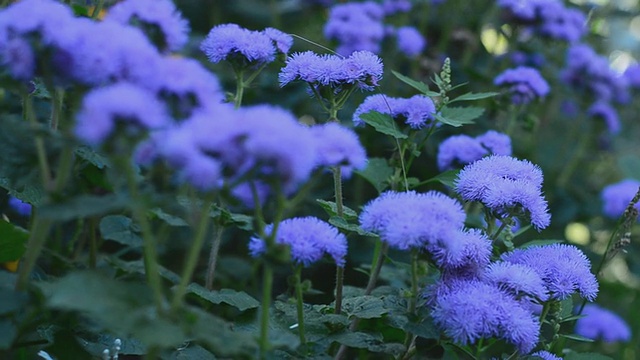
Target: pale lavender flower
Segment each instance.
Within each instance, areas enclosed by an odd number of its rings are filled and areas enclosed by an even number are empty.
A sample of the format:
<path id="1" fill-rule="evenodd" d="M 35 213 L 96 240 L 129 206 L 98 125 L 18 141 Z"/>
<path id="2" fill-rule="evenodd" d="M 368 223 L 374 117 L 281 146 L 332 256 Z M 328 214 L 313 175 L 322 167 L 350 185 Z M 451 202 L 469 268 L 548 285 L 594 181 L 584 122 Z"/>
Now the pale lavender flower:
<path id="1" fill-rule="evenodd" d="M 544 246 L 534 246 L 523 249 L 517 249 L 501 256 L 501 260 L 511 263 L 524 265 L 529 267 L 540 275 L 551 298 L 560 300 L 567 298 L 577 291 L 584 298 L 590 301 L 594 300 L 598 292 L 598 284 L 596 278 L 590 271 L 591 265 L 584 253 L 574 246 L 563 244 L 553 244 Z"/>
<path id="2" fill-rule="evenodd" d="M 601 307 L 595 304 L 587 304 L 584 308 L 582 312 L 583 317 L 577 320 L 575 330 L 576 334 L 580 335 L 593 340 L 602 340 L 607 343 L 619 342 L 627 342 L 631 340 L 631 330 L 629 326 L 620 316 L 609 310 Z"/>
<path id="3" fill-rule="evenodd" d="M 412 7 L 411 0 L 383 0 L 382 5 L 383 10 L 385 15 L 390 16 L 388 15 L 393 15 L 400 12 L 405 13 L 410 11 Z"/>
<path id="4" fill-rule="evenodd" d="M 540 324 L 534 315 L 523 307 L 512 296 L 493 285 L 477 281 L 456 281 L 450 285 L 449 291 L 443 291 L 435 300 L 432 313 L 434 323 L 458 344 L 465 345 L 476 343 L 480 339 L 497 337 L 505 340 L 516 347 L 520 353 L 527 353 L 532 350 L 538 341 Z"/>
<path id="5" fill-rule="evenodd" d="M 473 272 L 480 274 L 484 268 L 488 265 L 493 250 L 491 241 L 480 231 L 475 228 L 470 230 L 457 230 L 449 235 L 432 244 L 426 246 L 432 255 L 435 262 L 438 266 L 446 271 L 456 271 L 464 268 L 465 272 Z"/>
<path id="6" fill-rule="evenodd" d="M 318 261 L 326 254 L 332 257 L 338 266 L 344 267 L 347 250 L 347 244 L 346 237 L 342 234 L 334 227 L 314 217 L 303 217 L 283 220 L 279 225 L 275 237 L 275 243 L 281 245 L 286 245 L 290 247 L 291 256 L 294 262 L 307 267 L 313 263 Z M 252 237 L 249 245 L 249 249 L 252 256 L 256 257 L 262 254 L 266 251 L 266 245 L 265 240 L 257 237 Z M 268 225 L 265 229 L 265 235 L 270 237 L 273 230 L 273 225 Z"/>
<path id="7" fill-rule="evenodd" d="M 530 355 L 535 356 L 542 358 L 544 360 L 562 360 L 562 358 L 555 355 L 547 351 L 541 350 Z"/>
<path id="8" fill-rule="evenodd" d="M 603 212 L 605 216 L 615 219 L 621 216 L 624 212 L 633 198 L 640 188 L 640 181 L 633 179 L 625 179 L 621 181 L 607 186 L 601 191 L 601 197 L 603 204 Z M 637 208 L 640 212 L 640 202 L 635 205 L 636 210 Z"/>
<path id="9" fill-rule="evenodd" d="M 337 4 L 331 7 L 329 14 L 329 18 L 324 28 L 324 34 L 327 39 L 332 40 L 337 40 L 339 44 L 337 50 L 341 55 L 348 56 L 354 51 L 365 50 L 374 53 L 379 52 L 381 42 L 384 36 L 384 26 L 382 22 L 384 16 L 384 12 L 381 5 L 370 1 L 359 3 L 353 3 Z"/>
<path id="10" fill-rule="evenodd" d="M 426 45 L 426 41 L 422 35 L 415 27 L 408 26 L 404 26 L 398 28 L 395 32 L 397 47 L 399 51 L 410 57 L 415 57 L 422 53 Z"/>
<path id="11" fill-rule="evenodd" d="M 374 111 L 385 114 L 388 114 L 394 117 L 398 114 L 398 98 L 391 97 L 381 94 L 369 95 L 358 107 L 353 114 L 353 121 L 355 126 L 363 126 L 365 123 L 360 116 L 369 112 Z"/>
<path id="12" fill-rule="evenodd" d="M 587 114 L 593 118 L 598 119 L 602 119 L 607 128 L 608 132 L 611 134 L 618 134 L 621 129 L 621 123 L 619 119 L 618 114 L 615 108 L 611 106 L 608 102 L 604 101 L 595 101 L 587 110 Z"/>
<path id="13" fill-rule="evenodd" d="M 543 281 L 539 274 L 530 267 L 525 265 L 515 264 L 507 262 L 498 262 L 490 264 L 483 275 L 483 281 L 493 284 L 513 295 L 514 297 L 519 298 L 523 296 L 533 298 L 542 301 L 546 301 L 548 297 L 547 290 Z"/>
<path id="14" fill-rule="evenodd" d="M 487 154 L 487 150 L 475 139 L 467 135 L 455 135 L 448 138 L 439 145 L 437 158 L 437 162 L 439 170 L 442 171 L 453 169 L 458 165 L 465 165 L 480 159 Z"/>
<path id="15" fill-rule="evenodd" d="M 548 84 L 536 69 L 522 66 L 512 69 L 508 69 L 497 76 L 494 80 L 494 85 L 507 87 L 511 95 L 511 99 L 514 104 L 525 104 L 529 103 L 535 99 L 544 97 L 549 93 L 550 89 Z"/>
<path id="16" fill-rule="evenodd" d="M 587 21 L 586 17 L 580 10 L 571 8 L 566 8 L 562 2 L 549 2 L 548 0 L 544 6 L 538 6 L 538 12 L 540 24 L 536 28 L 537 32 L 544 36 L 554 39 L 567 41 L 569 43 L 573 43 L 581 39 L 587 31 L 586 25 Z"/>
<path id="17" fill-rule="evenodd" d="M 358 136 L 351 130 L 344 127 L 336 123 L 328 123 L 326 124 L 313 126 L 311 130 L 315 139 L 317 144 L 318 166 L 340 166 L 342 176 L 346 178 L 350 177 L 354 169 L 359 170 L 363 170 L 367 164 L 366 151 L 360 143 Z"/>
<path id="18" fill-rule="evenodd" d="M 419 129 L 429 124 L 434 120 L 435 106 L 430 98 L 422 95 L 416 95 L 408 99 L 402 98 L 395 98 L 380 94 L 376 94 L 366 98 L 358 107 L 353 114 L 354 125 L 359 126 L 365 124 L 360 116 L 371 111 L 376 111 L 384 114 L 388 114 L 395 119 L 400 119 L 404 120 L 405 124 L 414 129 Z"/>
<path id="19" fill-rule="evenodd" d="M 547 203 L 540 191 L 526 181 L 520 180 L 513 181 L 508 179 L 501 179 L 497 178 L 486 191 L 481 202 L 490 209 L 504 216 L 514 215 L 528 218 L 536 229 L 542 229 L 547 227 L 550 222 Z"/>
<path id="20" fill-rule="evenodd" d="M 485 148 L 491 153 L 496 155 L 500 155 L 511 156 L 512 152 L 511 140 L 509 136 L 505 134 L 492 130 L 490 130 L 483 134 L 476 137 L 475 139 Z"/>
<path id="21" fill-rule="evenodd" d="M 138 86 L 127 83 L 117 83 L 106 87 L 94 89 L 85 96 L 77 116 L 74 132 L 79 139 L 91 145 L 99 145 L 104 141 L 109 138 L 119 123 L 125 126 L 125 133 L 121 136 L 139 136 L 141 131 L 144 132 L 169 126 L 171 121 L 164 106 L 152 93 Z"/>
<path id="22" fill-rule="evenodd" d="M 275 61 L 276 49 L 270 36 L 263 32 L 253 31 L 243 28 L 235 24 L 223 24 L 215 26 L 211 29 L 206 38 L 202 42 L 200 47 L 211 62 L 216 63 L 224 60 L 233 61 L 239 61 L 246 64 L 259 65 Z"/>
<path id="23" fill-rule="evenodd" d="M 17 198 L 13 196 L 10 196 L 8 201 L 8 205 L 18 214 L 22 216 L 30 216 L 31 214 L 32 209 L 32 205 Z"/>
<path id="24" fill-rule="evenodd" d="M 269 27 L 270 28 L 265 28 L 263 32 L 271 39 L 275 47 L 280 53 L 284 54 L 288 53 L 293 44 L 293 38 L 292 36 L 277 29 Z"/>
<path id="25" fill-rule="evenodd" d="M 456 230 L 463 227 L 466 216 L 461 206 L 457 201 L 438 192 L 433 191 L 426 193 L 387 191 L 367 204 L 360 215 L 359 220 L 363 229 L 379 234 L 382 240 L 394 248 L 405 250 L 411 248 L 421 248 L 440 241 L 446 244 L 446 239 L 454 234 Z"/>
<path id="26" fill-rule="evenodd" d="M 188 40 L 189 25 L 171 0 L 126 0 L 116 4 L 110 8 L 105 20 L 118 22 L 122 24 L 129 24 L 140 28 L 158 48 L 162 52 L 179 50 Z"/>
<path id="27" fill-rule="evenodd" d="M 508 11 L 510 16 L 519 21 L 529 22 L 534 20 L 536 16 L 537 8 L 537 1 L 517 0 L 497 0 L 497 5 L 502 8 Z"/>
<path id="28" fill-rule="evenodd" d="M 36 71 L 36 56 L 30 44 L 27 40 L 20 38 L 14 38 L 5 42 L 3 47 L 0 50 L 0 67 L 6 67 L 13 78 L 19 80 L 28 80 L 34 78 Z"/>

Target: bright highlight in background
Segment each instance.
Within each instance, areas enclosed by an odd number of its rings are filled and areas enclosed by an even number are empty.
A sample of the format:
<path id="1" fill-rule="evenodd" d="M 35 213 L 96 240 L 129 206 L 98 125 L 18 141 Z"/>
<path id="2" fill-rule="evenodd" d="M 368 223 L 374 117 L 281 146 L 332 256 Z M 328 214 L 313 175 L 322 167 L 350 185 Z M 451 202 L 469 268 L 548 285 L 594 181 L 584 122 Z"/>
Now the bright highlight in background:
<path id="1" fill-rule="evenodd" d="M 494 55 L 501 55 L 505 54 L 508 50 L 508 40 L 500 33 L 494 28 L 489 26 L 485 26 L 482 30 L 481 35 L 481 41 L 486 50 L 490 53 Z"/>
<path id="2" fill-rule="evenodd" d="M 590 232 L 587 226 L 583 224 L 574 222 L 567 225 L 565 229 L 565 237 L 569 242 L 580 245 L 587 245 L 590 241 Z"/>

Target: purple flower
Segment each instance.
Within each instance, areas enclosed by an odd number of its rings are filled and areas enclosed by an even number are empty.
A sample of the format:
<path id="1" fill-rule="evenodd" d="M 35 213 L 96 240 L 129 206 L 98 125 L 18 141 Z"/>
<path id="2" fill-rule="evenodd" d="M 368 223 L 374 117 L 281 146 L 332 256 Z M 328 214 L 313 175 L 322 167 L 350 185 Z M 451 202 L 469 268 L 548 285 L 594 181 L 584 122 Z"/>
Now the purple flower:
<path id="1" fill-rule="evenodd" d="M 496 337 L 503 339 L 517 348 L 520 353 L 527 353 L 532 350 L 538 341 L 540 324 L 533 314 L 524 308 L 512 296 L 493 285 L 477 281 L 456 281 L 449 287 L 449 291 L 444 291 L 435 300 L 432 313 L 435 324 L 443 330 L 445 334 L 455 342 L 462 345 L 473 344 L 480 339 Z"/>
<path id="2" fill-rule="evenodd" d="M 575 330 L 576 334 L 595 340 L 602 340 L 607 343 L 611 343 L 619 341 L 626 342 L 631 341 L 631 331 L 628 324 L 618 315 L 611 311 L 594 304 L 587 304 L 581 314 L 586 316 L 577 320 Z"/>
<path id="3" fill-rule="evenodd" d="M 528 22 L 534 20 L 536 16 L 537 6 L 538 1 L 507 0 L 498 0 L 497 3 L 498 6 L 508 11 L 510 16 L 520 21 Z"/>
<path id="4" fill-rule="evenodd" d="M 527 297 L 531 297 L 540 301 L 546 301 L 548 297 L 547 290 L 543 281 L 539 274 L 528 266 L 506 262 L 499 262 L 489 265 L 483 275 L 483 281 L 493 284 L 513 295 L 514 297 L 519 298 L 523 296 Z"/>
<path id="5" fill-rule="evenodd" d="M 621 129 L 621 125 L 616 109 L 611 106 L 608 102 L 604 101 L 597 101 L 590 106 L 587 111 L 587 114 L 593 118 L 599 118 L 603 120 L 610 134 L 615 134 L 619 133 Z"/>
<path id="6" fill-rule="evenodd" d="M 433 191 L 426 193 L 388 191 L 382 194 L 377 198 L 368 203 L 363 209 L 359 219 L 362 229 L 379 234 L 382 240 L 394 248 L 405 250 L 411 248 L 420 248 L 440 241 L 446 244 L 446 239 L 454 234 L 456 230 L 463 227 L 466 216 L 461 206 L 457 201 L 438 192 Z"/>
<path id="7" fill-rule="evenodd" d="M 428 245 L 427 248 L 432 255 L 435 262 L 438 266 L 446 271 L 454 271 L 464 269 L 464 273 L 473 273 L 480 274 L 488 264 L 493 250 L 491 241 L 480 231 L 476 229 L 470 230 L 458 230 L 451 233 L 447 238 L 442 238 L 439 242 Z"/>
<path id="8" fill-rule="evenodd" d="M 548 84 L 536 69 L 522 66 L 513 69 L 509 69 L 498 75 L 494 80 L 494 85 L 508 87 L 511 97 L 512 102 L 516 104 L 527 104 L 535 99 L 544 97 L 549 93 L 550 89 Z"/>
<path id="9" fill-rule="evenodd" d="M 532 356 L 536 356 L 541 358 L 544 360 L 561 360 L 563 359 L 547 351 L 541 350 L 530 355 Z"/>
<path id="10" fill-rule="evenodd" d="M 253 31 L 242 28 L 236 24 L 224 24 L 215 26 L 211 29 L 206 38 L 202 42 L 200 48 L 206 55 L 211 62 L 216 63 L 224 60 L 233 61 L 239 61 L 244 65 L 259 65 L 274 61 L 276 50 L 271 37 L 263 32 Z"/>
<path id="11" fill-rule="evenodd" d="M 397 104 L 399 99 L 381 94 L 375 94 L 367 97 L 358 107 L 355 111 L 353 115 L 353 121 L 356 126 L 361 126 L 366 123 L 359 117 L 363 114 L 373 111 L 379 112 L 384 114 L 388 114 L 395 117 L 395 114 L 397 114 L 398 105 Z"/>
<path id="12" fill-rule="evenodd" d="M 466 135 L 456 135 L 448 138 L 439 145 L 437 158 L 437 162 L 439 170 L 442 171 L 453 169 L 459 164 L 464 165 L 468 164 L 480 159 L 487 154 L 487 150 L 475 139 Z"/>
<path id="13" fill-rule="evenodd" d="M 587 20 L 584 14 L 578 9 L 567 8 L 560 2 L 552 2 L 546 1 L 546 5 L 538 7 L 540 23 L 536 29 L 541 35 L 554 39 L 568 41 L 566 42 L 573 43 L 581 39 L 587 30 L 586 24 Z"/>
<path id="14" fill-rule="evenodd" d="M 525 160 L 520 160 L 507 156 L 492 155 L 465 166 L 459 174 L 456 180 L 456 190 L 466 201 L 479 201 L 493 211 L 503 216 L 510 216 L 525 217 L 529 219 L 536 229 L 540 230 L 548 226 L 550 222 L 547 205 L 541 191 L 542 183 L 542 172 L 539 167 Z"/>
<path id="15" fill-rule="evenodd" d="M 31 214 L 32 209 L 32 205 L 17 198 L 13 196 L 10 196 L 8 201 L 8 205 L 18 214 L 22 216 L 30 216 Z"/>
<path id="16" fill-rule="evenodd" d="M 518 264 L 527 266 L 540 275 L 551 298 L 560 300 L 567 298 L 577 291 L 584 298 L 590 301 L 594 300 L 598 292 L 598 284 L 596 278 L 590 271 L 591 265 L 584 253 L 574 246 L 563 244 L 553 244 L 544 246 L 534 246 L 523 249 L 518 249 L 502 255 L 501 259 L 509 263 Z"/>
<path id="17" fill-rule="evenodd" d="M 410 11 L 412 7 L 412 4 L 410 0 L 383 0 L 382 5 L 384 13 L 387 16 L 402 12 L 405 13 Z"/>
<path id="18" fill-rule="evenodd" d="M 404 26 L 398 28 L 395 33 L 397 43 L 397 47 L 399 51 L 410 57 L 415 57 L 419 55 L 424 49 L 426 45 L 426 41 L 420 33 L 415 27 L 408 26 Z"/>
<path id="19" fill-rule="evenodd" d="M 627 80 L 628 84 L 632 87 L 636 89 L 640 88 L 640 64 L 635 63 L 635 64 L 630 65 L 625 71 L 623 75 Z"/>
<path id="20" fill-rule="evenodd" d="M 633 198 L 640 188 L 640 181 L 633 179 L 626 179 L 617 183 L 606 186 L 601 193 L 601 197 L 603 204 L 603 212 L 605 216 L 615 219 L 623 215 L 624 212 Z M 640 211 L 640 203 L 637 203 L 634 207 Z"/>
<path id="21" fill-rule="evenodd" d="M 384 26 L 382 21 L 384 17 L 384 12 L 381 5 L 371 1 L 359 3 L 353 3 L 337 4 L 331 7 L 329 14 L 329 18 L 324 28 L 324 34 L 327 39 L 332 40 L 337 40 L 340 45 L 337 48 L 339 54 L 346 56 L 350 55 L 353 51 L 364 50 L 374 53 L 379 52 L 381 42 L 384 36 Z"/>
<path id="22" fill-rule="evenodd" d="M 492 130 L 490 130 L 483 134 L 476 137 L 475 139 L 485 148 L 491 153 L 496 155 L 500 155 L 511 156 L 512 152 L 511 140 L 509 136 L 505 134 Z"/>
<path id="23" fill-rule="evenodd" d="M 277 29 L 268 27 L 270 28 L 265 28 L 264 33 L 266 35 L 271 39 L 275 47 L 280 53 L 284 54 L 288 53 L 293 44 L 293 40 L 292 36 Z"/>
<path id="24" fill-rule="evenodd" d="M 177 51 L 187 42 L 188 38 L 189 26 L 188 21 L 184 19 L 171 0 L 125 0 L 111 7 L 105 19 L 118 22 L 122 24 L 130 24 L 141 28 L 149 38 L 151 42 L 155 44 L 161 52 L 172 51 Z"/>
<path id="25" fill-rule="evenodd" d="M 163 104 L 151 93 L 144 89 L 130 83 L 117 83 L 106 87 L 94 89 L 85 96 L 77 116 L 74 132 L 78 138 L 91 145 L 99 145 L 112 135 L 118 125 L 125 125 L 125 132 L 120 136 L 138 136 L 140 130 L 145 131 L 169 126 L 171 121 Z"/>
<path id="26" fill-rule="evenodd" d="M 342 234 L 334 227 L 314 217 L 303 217 L 283 220 L 279 225 L 275 237 L 275 243 L 281 245 L 289 245 L 292 259 L 297 263 L 306 267 L 322 258 L 324 254 L 330 255 L 339 267 L 345 266 L 345 258 L 347 251 L 347 244 L 346 237 Z M 256 257 L 262 254 L 266 251 L 266 245 L 265 240 L 253 236 L 249 244 L 249 249 L 252 256 Z M 271 236 L 273 229 L 273 225 L 268 225 L 265 229 L 266 236 Z"/>
<path id="27" fill-rule="evenodd" d="M 365 124 L 360 116 L 371 111 L 376 111 L 384 114 L 388 114 L 397 119 L 403 119 L 405 123 L 414 129 L 422 128 L 434 120 L 435 106 L 430 98 L 422 95 L 416 95 L 408 99 L 400 98 L 395 98 L 380 94 L 368 96 L 360 106 L 355 110 L 353 117 L 354 125 L 359 126 Z"/>
<path id="28" fill-rule="evenodd" d="M 328 123 L 323 125 L 318 125 L 311 128 L 317 144 L 318 162 L 318 166 L 340 166 L 343 177 L 350 177 L 354 169 L 361 170 L 365 168 L 367 164 L 366 152 L 360 143 L 358 136 L 351 130 L 344 127 L 336 123 Z"/>

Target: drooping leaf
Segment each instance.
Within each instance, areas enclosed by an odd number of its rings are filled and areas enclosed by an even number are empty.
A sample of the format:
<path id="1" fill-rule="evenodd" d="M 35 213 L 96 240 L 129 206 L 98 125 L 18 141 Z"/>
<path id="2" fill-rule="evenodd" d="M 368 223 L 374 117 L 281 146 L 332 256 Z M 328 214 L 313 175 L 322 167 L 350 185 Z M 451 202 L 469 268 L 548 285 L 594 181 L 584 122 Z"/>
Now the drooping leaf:
<path id="1" fill-rule="evenodd" d="M 234 307 L 242 311 L 259 307 L 260 303 L 254 298 L 242 291 L 239 292 L 231 289 L 222 289 L 219 291 L 213 290 L 209 290 L 199 284 L 191 283 L 187 288 L 188 291 L 202 298 L 215 304 L 225 303 Z"/>
<path id="2" fill-rule="evenodd" d="M 422 82 L 414 80 L 408 77 L 397 72 L 392 70 L 393 75 L 397 77 L 399 80 L 416 89 L 425 95 L 431 97 L 435 96 L 439 96 L 440 94 L 436 92 L 430 91 L 428 85 Z"/>
<path id="3" fill-rule="evenodd" d="M 390 311 L 385 306 L 384 301 L 378 297 L 369 295 L 364 295 L 345 299 L 344 298 L 343 305 L 344 311 L 347 315 L 363 319 L 379 318 Z"/>
<path id="4" fill-rule="evenodd" d="M 436 119 L 441 122 L 450 126 L 459 127 L 463 125 L 469 124 L 473 124 L 475 119 L 479 118 L 484 113 L 484 109 L 479 107 L 447 107 L 449 106 L 443 108 L 439 114 L 435 114 Z"/>
<path id="5" fill-rule="evenodd" d="M 315 199 L 327 213 L 331 216 L 337 216 L 337 206 L 335 202 L 327 201 L 320 199 Z M 343 215 L 344 219 L 349 220 L 355 220 L 358 218 L 358 214 L 352 209 L 348 207 L 343 205 Z"/>
<path id="6" fill-rule="evenodd" d="M 99 226 L 100 234 L 103 239 L 115 241 L 121 244 L 133 247 L 142 247 L 143 241 L 141 237 L 137 233 L 137 229 L 135 228 L 131 219 L 122 215 L 108 215 L 101 219 Z"/>
<path id="7" fill-rule="evenodd" d="M 389 135 L 397 139 L 405 139 L 409 137 L 400 130 L 394 120 L 389 114 L 385 114 L 375 111 L 370 111 L 370 112 L 360 115 L 360 118 L 366 123 L 374 128 L 378 132 L 384 134 Z"/>
<path id="8" fill-rule="evenodd" d="M 3 219 L 0 219 L 0 263 L 8 262 L 20 259 L 26 250 L 26 245 L 29 235 L 27 231 Z"/>
<path id="9" fill-rule="evenodd" d="M 364 178 L 374 186 L 379 193 L 383 192 L 389 185 L 388 179 L 393 175 L 393 169 L 388 163 L 386 159 L 382 158 L 370 158 L 365 169 L 361 171 L 357 171 L 355 172 Z"/>
<path id="10" fill-rule="evenodd" d="M 499 95 L 499 93 L 497 92 L 486 92 L 476 93 L 471 92 L 464 94 L 453 99 L 448 102 L 451 103 L 458 101 L 467 101 L 478 100 L 493 97 Z"/>

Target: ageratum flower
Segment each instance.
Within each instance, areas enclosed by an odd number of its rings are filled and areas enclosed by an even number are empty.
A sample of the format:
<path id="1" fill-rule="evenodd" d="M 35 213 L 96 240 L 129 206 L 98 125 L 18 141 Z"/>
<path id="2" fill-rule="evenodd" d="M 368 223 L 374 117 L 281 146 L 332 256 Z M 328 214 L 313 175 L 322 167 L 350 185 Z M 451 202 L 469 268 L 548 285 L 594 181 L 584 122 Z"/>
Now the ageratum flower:
<path id="1" fill-rule="evenodd" d="M 340 166 L 342 176 L 347 178 L 350 177 L 354 169 L 361 170 L 365 168 L 367 164 L 366 151 L 360 143 L 358 136 L 351 130 L 333 122 L 325 124 L 311 127 L 312 134 L 315 138 L 317 144 L 318 166 Z"/>
<path id="2" fill-rule="evenodd" d="M 453 169 L 458 165 L 465 165 L 480 159 L 487 154 L 487 150 L 475 139 L 467 135 L 455 135 L 448 138 L 439 145 L 437 159 L 438 168 L 442 171 Z"/>
<path id="3" fill-rule="evenodd" d="M 496 155 L 500 155 L 511 156 L 512 152 L 511 140 L 508 135 L 492 130 L 490 130 L 485 133 L 474 138 L 485 148 L 491 153 Z"/>
<path id="4" fill-rule="evenodd" d="M 337 91 L 347 85 L 354 85 L 365 90 L 372 90 L 382 78 L 383 66 L 380 58 L 370 52 L 362 51 L 354 52 L 347 58 L 331 55 L 319 55 L 311 51 L 300 53 L 295 53 L 288 58 L 279 75 L 280 86 L 284 86 L 293 81 L 298 80 L 306 82 L 314 88 L 329 87 Z"/>
<path id="5" fill-rule="evenodd" d="M 623 342 L 627 342 L 631 340 L 631 331 L 628 324 L 618 315 L 611 311 L 594 304 L 586 304 L 581 314 L 586 316 L 579 318 L 576 323 L 575 330 L 576 334 L 595 340 L 602 340 L 607 343 L 611 343 L 619 341 Z"/>
<path id="6" fill-rule="evenodd" d="M 338 266 L 343 267 L 345 264 L 345 258 L 347 251 L 347 244 L 346 237 L 342 234 L 334 227 L 314 217 L 303 217 L 283 220 L 279 225 L 275 237 L 275 243 L 289 246 L 293 261 L 306 267 L 319 260 L 326 254 L 332 257 Z M 257 237 L 252 237 L 249 246 L 250 253 L 253 257 L 257 257 L 266 251 L 266 244 L 265 240 Z M 265 236 L 272 236 L 273 225 L 268 225 L 265 229 Z"/>
<path id="7" fill-rule="evenodd" d="M 380 43 L 385 35 L 383 22 L 384 14 L 383 8 L 380 4 L 370 1 L 359 3 L 353 3 L 337 4 L 331 7 L 328 20 L 324 27 L 324 34 L 327 39 L 332 40 L 337 40 L 339 45 L 336 50 L 341 55 L 348 56 L 355 51 L 369 51 L 373 53 L 378 53 L 380 49 Z"/>
<path id="8" fill-rule="evenodd" d="M 536 28 L 537 32 L 543 36 L 553 39 L 559 40 L 563 40 L 569 43 L 573 43 L 578 41 L 583 37 L 587 30 L 586 24 L 587 20 L 585 16 L 580 10 L 572 8 L 565 7 L 563 3 L 559 1 L 541 1 L 538 10 L 539 23 Z"/>
<path id="9" fill-rule="evenodd" d="M 466 201 L 478 201 L 494 212 L 501 216 L 515 215 L 530 220 L 534 227 L 539 230 L 549 226 L 550 220 L 547 204 L 541 192 L 543 177 L 539 167 L 525 160 L 521 160 L 508 156 L 491 155 L 464 167 L 457 177 L 455 184 L 455 189 Z"/>
<path id="10" fill-rule="evenodd" d="M 188 38 L 189 26 L 188 21 L 183 18 L 172 1 L 168 0 L 126 0 L 116 4 L 110 8 L 105 19 L 107 21 L 113 21 L 138 27 L 148 36 L 150 41 L 156 45 L 161 52 L 176 51 L 186 44 Z"/>
<path id="11" fill-rule="evenodd" d="M 264 29 L 264 34 L 268 36 L 272 41 L 275 47 L 279 53 L 286 54 L 288 53 L 293 44 L 293 40 L 292 36 L 279 30 L 274 28 L 269 27 Z"/>
<path id="12" fill-rule="evenodd" d="M 480 274 L 485 267 L 489 264 L 490 257 L 493 249 L 491 241 L 480 231 L 475 228 L 470 230 L 457 230 L 448 236 L 441 239 L 437 242 L 427 245 L 427 248 L 432 255 L 435 262 L 439 267 L 450 273 L 462 270 L 467 274 L 473 273 Z"/>
<path id="13" fill-rule="evenodd" d="M 410 0 L 383 0 L 382 5 L 383 11 L 386 16 L 393 15 L 397 13 L 404 13 L 409 12 L 412 8 L 412 4 Z"/>
<path id="14" fill-rule="evenodd" d="M 609 104 L 608 102 L 604 101 L 597 101 L 590 106 L 587 111 L 587 114 L 593 118 L 603 120 L 610 134 L 616 134 L 620 132 L 621 128 L 621 124 L 616 109 Z"/>
<path id="15" fill-rule="evenodd" d="M 230 61 L 233 63 L 238 62 L 243 66 L 257 66 L 274 61 L 277 52 L 283 52 L 288 49 L 293 41 L 291 37 L 286 34 L 274 29 L 267 30 L 263 32 L 249 30 L 241 27 L 236 24 L 224 24 L 215 26 L 211 29 L 206 38 L 202 42 L 200 48 L 212 63 L 217 63 L 224 60 Z"/>
<path id="16" fill-rule="evenodd" d="M 431 314 L 436 325 L 443 330 L 445 334 L 458 344 L 464 345 L 476 343 L 480 339 L 497 337 L 503 339 L 517 348 L 520 353 L 527 353 L 532 350 L 538 341 L 540 324 L 535 316 L 510 295 L 496 286 L 478 281 L 463 281 L 454 281 L 449 287 L 449 291 L 444 291 L 435 299 L 433 310 Z"/>
<path id="17" fill-rule="evenodd" d="M 379 234 L 382 240 L 387 243 L 393 248 L 404 250 L 411 248 L 421 248 L 440 241 L 446 244 L 446 239 L 454 235 L 456 230 L 463 227 L 466 216 L 461 206 L 457 201 L 438 192 L 433 191 L 426 193 L 388 191 L 383 193 L 377 198 L 367 204 L 360 215 L 359 220 L 363 229 Z"/>
<path id="18" fill-rule="evenodd" d="M 18 214 L 22 216 L 30 216 L 31 214 L 32 209 L 32 205 L 17 198 L 13 196 L 9 196 L 8 205 Z"/>
<path id="19" fill-rule="evenodd" d="M 617 183 L 611 184 L 602 189 L 601 196 L 603 204 L 603 212 L 605 216 L 615 219 L 621 216 L 624 212 L 633 198 L 640 188 L 640 181 L 633 179 L 626 179 Z M 634 207 L 640 211 L 640 203 L 637 203 Z"/>
<path id="20" fill-rule="evenodd" d="M 398 27 L 395 32 L 396 40 L 397 47 L 399 51 L 403 53 L 409 57 L 415 57 L 421 54 L 424 49 L 426 45 L 426 41 L 422 35 L 415 27 L 408 26 Z"/>
<path id="21" fill-rule="evenodd" d="M 623 74 L 623 75 L 627 80 L 627 82 L 631 88 L 637 89 L 640 88 L 640 64 L 635 63 L 631 65 L 627 68 Z"/>
<path id="22" fill-rule="evenodd" d="M 489 265 L 483 275 L 483 281 L 495 285 L 514 296 L 515 298 L 528 297 L 542 301 L 546 301 L 548 297 L 547 290 L 543 281 L 539 274 L 527 265 L 515 264 L 507 262 L 497 262 Z"/>
<path id="23" fill-rule="evenodd" d="M 542 350 L 534 353 L 530 355 L 532 356 L 536 356 L 541 358 L 544 360 L 561 360 L 563 359 L 547 351 Z"/>
<path id="24" fill-rule="evenodd" d="M 553 244 L 544 246 L 534 246 L 523 249 L 518 249 L 502 255 L 501 259 L 509 263 L 527 266 L 540 275 L 549 294 L 550 298 L 560 300 L 567 298 L 577 291 L 584 298 L 590 301 L 594 300 L 598 292 L 598 284 L 596 278 L 590 271 L 591 265 L 584 253 L 574 246 L 563 244 Z"/>
<path id="25" fill-rule="evenodd" d="M 77 137 L 84 142 L 94 146 L 100 145 L 111 136 L 118 125 L 124 126 L 125 131 L 121 136 L 139 136 L 141 132 L 168 127 L 171 122 L 164 105 L 151 93 L 145 89 L 129 83 L 118 83 L 104 87 L 94 89 L 85 96 L 77 116 L 74 132 Z"/>
<path id="26" fill-rule="evenodd" d="M 408 99 L 391 97 L 381 94 L 377 94 L 367 97 L 358 107 L 355 111 L 353 117 L 353 121 L 356 126 L 361 126 L 366 123 L 361 119 L 361 115 L 365 114 L 371 111 L 376 111 L 385 114 L 391 115 L 394 119 L 404 121 L 405 124 L 414 129 L 419 129 L 431 123 L 435 118 L 435 106 L 430 98 L 423 95 L 416 95 Z"/>
<path id="27" fill-rule="evenodd" d="M 497 76 L 494 80 L 494 85 L 506 87 L 511 95 L 511 99 L 514 104 L 525 104 L 529 103 L 535 99 L 544 97 L 549 93 L 550 89 L 549 85 L 540 74 L 537 69 L 528 67 L 521 66 L 513 69 L 508 69 Z"/>

